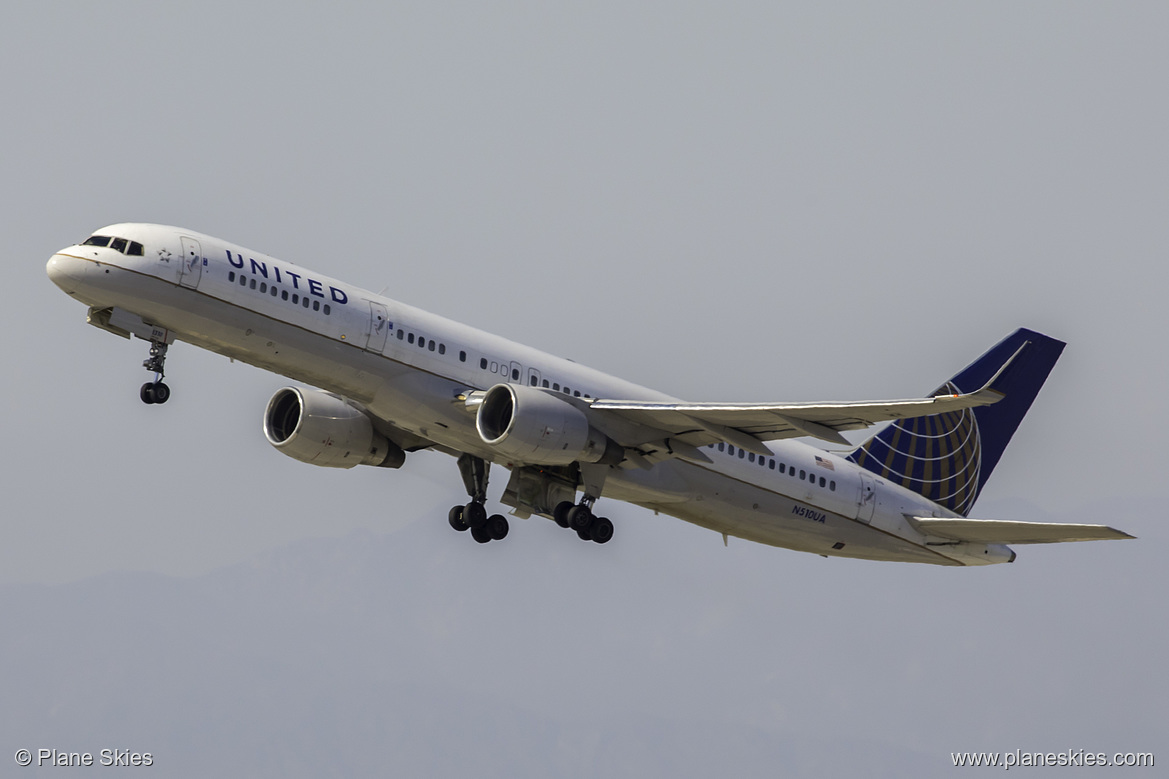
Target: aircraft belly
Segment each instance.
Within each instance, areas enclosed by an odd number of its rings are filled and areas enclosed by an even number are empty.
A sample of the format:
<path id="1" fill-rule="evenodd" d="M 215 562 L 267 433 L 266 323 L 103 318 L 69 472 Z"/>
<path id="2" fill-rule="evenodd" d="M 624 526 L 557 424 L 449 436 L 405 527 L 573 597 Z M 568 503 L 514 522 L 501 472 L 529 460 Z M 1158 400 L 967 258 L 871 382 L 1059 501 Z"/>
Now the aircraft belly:
<path id="1" fill-rule="evenodd" d="M 851 518 L 821 509 L 759 486 L 732 479 L 707 468 L 689 463 L 676 462 L 657 465 L 654 470 L 668 465 L 685 472 L 688 494 L 680 501 L 664 501 L 652 490 L 639 491 L 637 481 L 640 471 L 623 472 L 622 489 L 613 496 L 727 535 L 769 545 L 824 555 L 877 560 L 956 565 L 961 564 L 928 548 Z"/>

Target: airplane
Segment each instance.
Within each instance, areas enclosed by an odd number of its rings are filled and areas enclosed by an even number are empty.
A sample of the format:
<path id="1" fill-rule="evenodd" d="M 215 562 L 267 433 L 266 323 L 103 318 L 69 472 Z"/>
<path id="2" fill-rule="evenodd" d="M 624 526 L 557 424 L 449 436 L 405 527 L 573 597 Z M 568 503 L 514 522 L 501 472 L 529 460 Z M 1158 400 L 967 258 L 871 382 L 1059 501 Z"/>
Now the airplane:
<path id="1" fill-rule="evenodd" d="M 277 389 L 264 410 L 263 431 L 270 444 L 285 455 L 316 466 L 401 468 L 411 452 L 428 449 L 454 455 L 469 500 L 450 509 L 447 522 L 482 543 L 503 540 L 510 530 L 508 518 L 487 510 L 490 466 L 502 465 L 510 474 L 499 500 L 516 518 L 545 517 L 592 543 L 604 544 L 614 536 L 613 522 L 596 512 L 602 496 L 673 516 L 730 537 L 831 557 L 967 566 L 1014 562 L 1014 545 L 1133 537 L 1109 526 L 982 519 L 970 516 L 979 494 L 1064 348 L 1063 341 L 1019 328 L 925 398 L 880 401 L 789 403 L 687 402 L 427 312 L 299 266 L 194 231 L 155 224 L 113 224 L 52 255 L 45 268 L 53 284 L 88 306 L 87 323 L 122 337 L 150 342 L 144 366 L 154 377 L 139 390 L 142 402 L 162 405 L 172 396 L 164 372 L 169 347 L 179 340 L 281 375 L 301 385 Z M 888 423 L 858 447 L 840 434 Z M 847 448 L 831 451 L 807 439 Z"/>

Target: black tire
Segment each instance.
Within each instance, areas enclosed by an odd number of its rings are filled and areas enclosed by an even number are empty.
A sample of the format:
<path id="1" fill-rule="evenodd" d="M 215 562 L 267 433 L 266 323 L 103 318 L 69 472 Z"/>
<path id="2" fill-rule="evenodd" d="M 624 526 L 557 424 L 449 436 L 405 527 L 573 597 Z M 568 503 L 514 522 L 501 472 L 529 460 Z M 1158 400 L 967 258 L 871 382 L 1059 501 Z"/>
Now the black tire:
<path id="1" fill-rule="evenodd" d="M 577 530 L 576 532 L 579 538 L 584 541 L 591 541 L 591 536 L 588 529 L 583 529 L 581 530 Z"/>
<path id="2" fill-rule="evenodd" d="M 508 535 L 509 529 L 509 523 L 507 519 L 501 515 L 497 514 L 489 517 L 484 529 L 486 530 L 492 540 L 502 540 Z"/>
<path id="3" fill-rule="evenodd" d="M 147 404 L 155 404 L 154 389 L 154 383 L 144 383 L 140 390 L 140 399 Z"/>
<path id="4" fill-rule="evenodd" d="M 154 402 L 158 404 L 166 403 L 169 399 L 171 394 L 170 388 L 164 383 L 160 381 L 155 383 L 153 387 Z"/>
<path id="5" fill-rule="evenodd" d="M 456 505 L 449 510 L 448 515 L 448 522 L 453 529 L 460 532 L 468 530 L 469 526 L 463 520 L 464 506 L 460 505 Z"/>
<path id="6" fill-rule="evenodd" d="M 471 534 L 475 541 L 479 543 L 484 544 L 492 540 L 490 535 L 485 527 L 473 527 L 471 530 Z"/>
<path id="7" fill-rule="evenodd" d="M 580 531 L 587 530 L 594 518 L 588 507 L 583 505 L 576 505 L 568 513 L 567 517 L 570 527 L 575 530 Z"/>
<path id="8" fill-rule="evenodd" d="M 487 518 L 487 512 L 482 503 L 472 502 L 465 505 L 462 517 L 464 522 L 473 529 L 477 528 L 481 528 L 486 524 Z"/>
<path id="9" fill-rule="evenodd" d="M 555 508 L 553 514 L 553 518 L 556 523 L 563 528 L 569 528 L 568 514 L 575 505 L 569 501 L 561 501 Z"/>
<path id="10" fill-rule="evenodd" d="M 601 517 L 594 520 L 589 529 L 591 540 L 599 544 L 607 543 L 612 537 L 614 532 L 613 523 L 607 518 Z"/>

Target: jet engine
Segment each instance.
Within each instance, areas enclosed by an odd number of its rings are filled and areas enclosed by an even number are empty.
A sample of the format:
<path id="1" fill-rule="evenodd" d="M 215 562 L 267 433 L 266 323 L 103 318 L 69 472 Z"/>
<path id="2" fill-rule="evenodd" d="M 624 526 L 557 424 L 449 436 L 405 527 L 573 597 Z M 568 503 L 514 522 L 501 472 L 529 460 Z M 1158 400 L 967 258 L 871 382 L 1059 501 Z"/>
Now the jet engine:
<path id="1" fill-rule="evenodd" d="M 619 464 L 624 457 L 624 449 L 603 434 L 591 427 L 584 411 L 550 393 L 522 385 L 498 384 L 487 390 L 477 411 L 476 428 L 482 440 L 501 454 L 518 462 L 545 465 L 565 465 L 579 461 L 612 465 Z"/>
<path id="2" fill-rule="evenodd" d="M 300 461 L 324 467 L 349 468 L 361 464 L 383 467 L 398 468 L 405 462 L 405 452 L 374 429 L 371 418 L 362 410 L 343 398 L 323 391 L 288 387 L 278 390 L 269 401 L 264 416 L 264 432 L 268 441 L 281 452 Z"/>

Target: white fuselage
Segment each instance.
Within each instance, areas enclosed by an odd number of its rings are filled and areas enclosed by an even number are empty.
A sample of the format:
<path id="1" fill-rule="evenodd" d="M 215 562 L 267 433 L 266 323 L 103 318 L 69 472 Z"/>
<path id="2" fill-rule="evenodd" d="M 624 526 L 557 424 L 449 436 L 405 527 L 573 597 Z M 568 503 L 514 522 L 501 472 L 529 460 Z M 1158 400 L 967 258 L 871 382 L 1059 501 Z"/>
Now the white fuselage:
<path id="1" fill-rule="evenodd" d="M 169 336 L 355 400 L 378 418 L 451 452 L 465 452 L 508 467 L 512 465 L 483 441 L 461 397 L 503 383 L 543 387 L 573 396 L 647 401 L 671 399 L 660 393 L 384 297 L 323 275 L 199 233 L 158 225 L 122 224 L 101 231 L 138 242 L 145 250 L 137 257 L 106 247 L 75 245 L 52 256 L 47 271 L 56 284 L 94 309 L 120 309 L 169 332 Z M 774 456 L 766 458 L 716 444 L 702 449 L 713 463 L 671 458 L 647 468 L 612 468 L 603 495 L 656 510 L 728 535 L 775 546 L 833 556 L 956 565 L 1005 562 L 1011 552 L 1003 546 L 962 543 L 933 545 L 911 526 L 905 516 L 956 516 L 914 492 L 884 481 L 845 459 L 792 439 L 767 445 Z"/>

